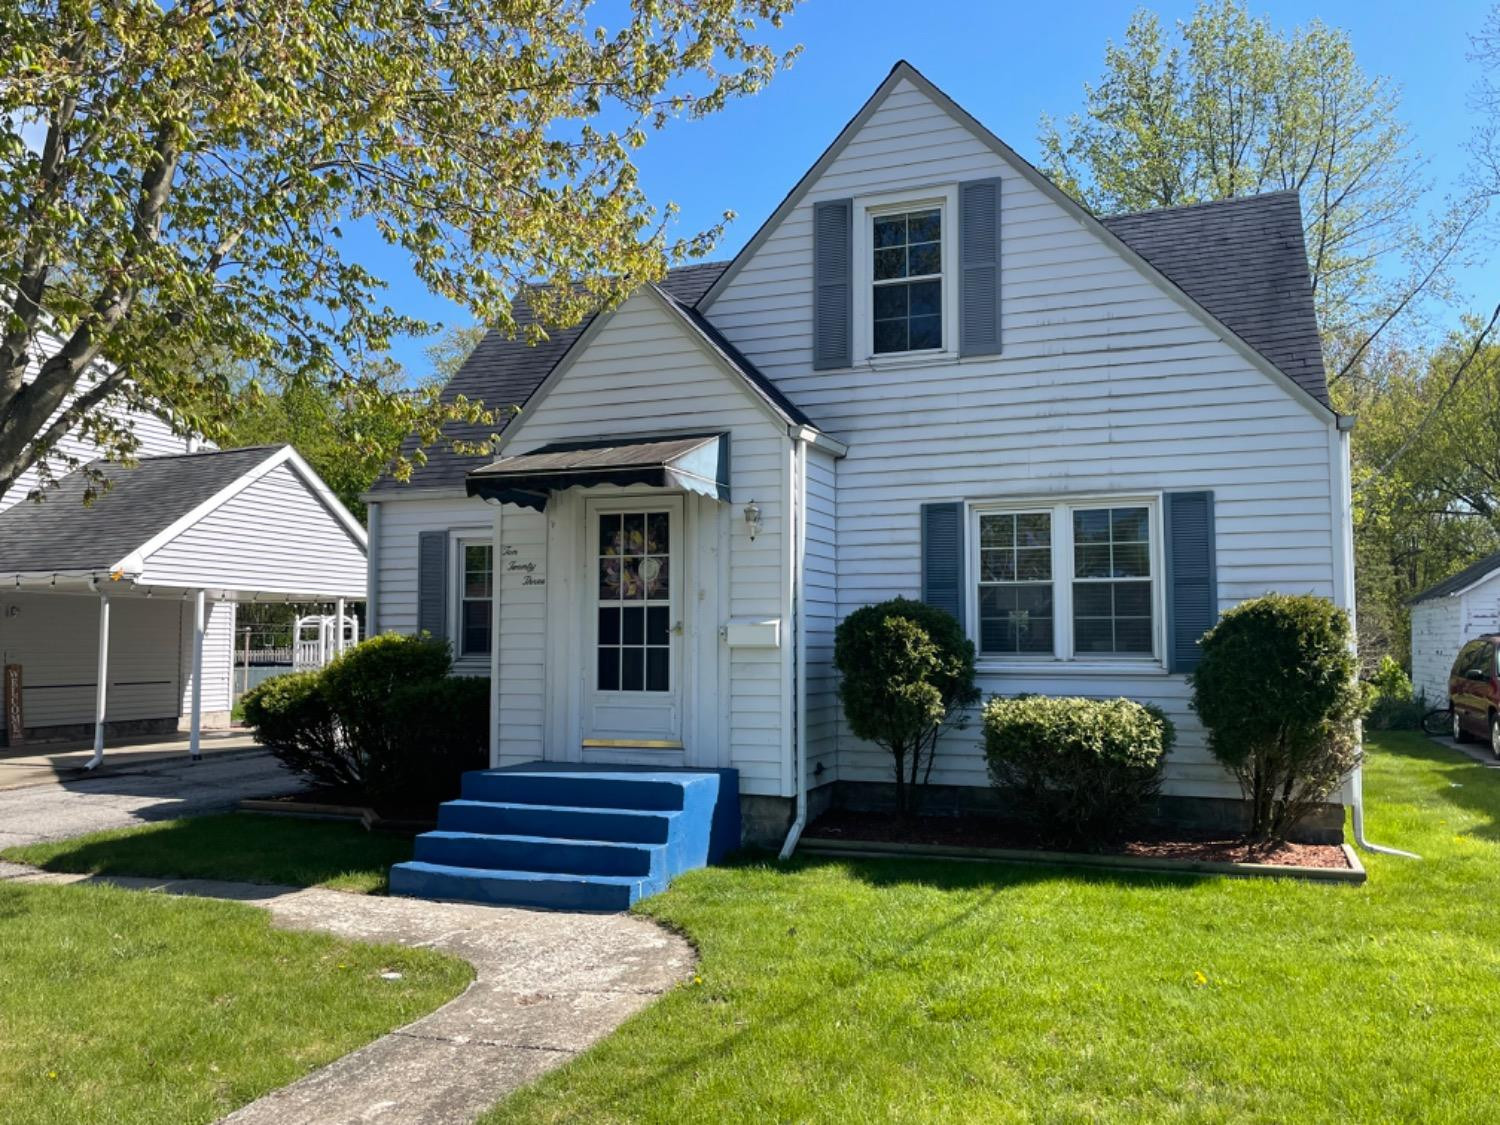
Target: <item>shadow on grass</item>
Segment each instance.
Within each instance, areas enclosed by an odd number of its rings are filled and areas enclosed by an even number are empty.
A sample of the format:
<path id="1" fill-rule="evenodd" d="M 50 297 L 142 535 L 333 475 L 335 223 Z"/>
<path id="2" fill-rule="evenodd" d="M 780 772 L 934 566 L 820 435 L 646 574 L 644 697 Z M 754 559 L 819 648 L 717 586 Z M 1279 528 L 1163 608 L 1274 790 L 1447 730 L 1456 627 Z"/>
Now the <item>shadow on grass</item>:
<path id="1" fill-rule="evenodd" d="M 383 893 L 390 865 L 412 858 L 411 838 L 368 831 L 357 825 L 241 813 L 190 818 L 9 849 L 4 857 L 52 871 L 89 874 L 212 879 L 295 886 L 325 885 L 344 890 Z"/>
<path id="2" fill-rule="evenodd" d="M 1372 753 L 1421 761 L 1433 766 L 1447 786 L 1436 793 L 1443 801 L 1486 818 L 1486 823 L 1465 829 L 1463 835 L 1500 843 L 1500 772 L 1494 764 L 1472 758 L 1460 748 L 1442 743 L 1417 732 L 1383 732 L 1373 737 L 1377 744 Z M 1434 792 L 1422 782 L 1413 782 L 1423 787 L 1419 791 L 1430 801 Z M 1406 795 L 1398 788 L 1390 795 L 1399 800 Z M 1488 747 L 1479 747 L 1481 755 L 1488 754 Z"/>

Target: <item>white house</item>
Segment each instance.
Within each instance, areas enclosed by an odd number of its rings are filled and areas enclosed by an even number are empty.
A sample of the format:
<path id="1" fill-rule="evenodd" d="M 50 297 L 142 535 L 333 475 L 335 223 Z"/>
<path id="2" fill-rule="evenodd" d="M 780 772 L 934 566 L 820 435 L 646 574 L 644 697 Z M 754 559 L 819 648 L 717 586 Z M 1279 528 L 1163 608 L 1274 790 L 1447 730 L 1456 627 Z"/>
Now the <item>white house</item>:
<path id="1" fill-rule="evenodd" d="M 365 530 L 289 445 L 220 451 L 177 436 L 166 422 L 150 413 L 128 412 L 127 419 L 140 441 L 137 468 L 95 460 L 63 477 L 40 504 L 27 498 L 39 483 L 33 468 L 0 499 L 0 660 L 17 701 L 0 710 L 5 743 L 93 736 L 97 761 L 107 737 L 189 730 L 195 753 L 200 728 L 229 725 L 237 602 L 248 600 L 347 602 L 364 599 Z M 52 459 L 59 475 L 67 471 L 66 457 L 86 461 L 97 451 L 75 434 L 64 437 Z M 84 494 L 99 476 L 112 486 L 87 505 Z M 43 336 L 41 349 L 56 348 L 57 340 Z"/>
<path id="2" fill-rule="evenodd" d="M 907 64 L 899 64 L 732 262 L 681 268 L 607 313 L 534 349 L 491 333 L 448 387 L 493 405 L 523 404 L 492 463 L 437 449 L 408 485 L 382 480 L 369 494 L 371 628 L 450 637 L 460 667 L 493 675 L 492 762 L 630 763 L 735 768 L 748 837 L 777 841 L 805 806 L 881 801 L 890 760 L 843 728 L 831 659 L 835 624 L 856 607 L 900 594 L 954 611 L 976 642 L 984 692 L 1127 696 L 1165 707 L 1180 733 L 1166 773 L 1164 816 L 1214 824 L 1239 816 L 1238 789 L 1207 753 L 1186 684 L 1199 636 L 1225 608 L 1270 590 L 1311 593 L 1353 606 L 1347 425 L 1329 406 L 1296 196 L 1288 193 L 1097 220 Z M 933 777 L 946 800 L 984 802 L 989 788 L 976 725 L 945 739 Z M 1319 826 L 1338 833 L 1341 808 Z"/>
<path id="3" fill-rule="evenodd" d="M 1411 651 L 1413 687 L 1433 706 L 1447 705 L 1449 674 L 1459 651 L 1467 641 L 1482 635 L 1500 633 L 1500 552 L 1482 559 L 1447 579 L 1425 590 L 1411 599 Z"/>

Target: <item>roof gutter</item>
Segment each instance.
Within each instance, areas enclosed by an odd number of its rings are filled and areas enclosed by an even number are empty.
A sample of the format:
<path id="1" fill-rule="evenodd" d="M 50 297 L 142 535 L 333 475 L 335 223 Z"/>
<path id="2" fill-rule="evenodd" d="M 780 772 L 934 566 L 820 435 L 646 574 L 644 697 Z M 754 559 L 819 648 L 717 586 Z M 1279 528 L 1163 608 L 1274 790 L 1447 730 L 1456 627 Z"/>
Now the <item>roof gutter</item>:
<path id="1" fill-rule="evenodd" d="M 805 573 L 807 517 L 807 451 L 811 438 L 803 436 L 795 439 L 793 498 L 793 620 L 794 740 L 794 771 L 796 791 L 796 807 L 795 816 L 779 855 L 781 861 L 789 860 L 796 848 L 807 822 L 808 807 L 807 790 L 807 689 L 805 664 L 806 640 Z"/>

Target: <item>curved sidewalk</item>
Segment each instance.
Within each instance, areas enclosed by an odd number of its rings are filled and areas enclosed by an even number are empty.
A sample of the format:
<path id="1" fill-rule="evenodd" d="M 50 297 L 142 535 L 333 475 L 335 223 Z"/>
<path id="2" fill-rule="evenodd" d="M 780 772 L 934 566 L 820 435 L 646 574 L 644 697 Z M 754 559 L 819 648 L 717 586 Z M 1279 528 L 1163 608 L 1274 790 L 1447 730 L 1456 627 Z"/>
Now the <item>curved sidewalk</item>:
<path id="1" fill-rule="evenodd" d="M 475 967 L 476 979 L 464 993 L 438 1010 L 231 1114 L 225 1121 L 241 1125 L 354 1125 L 444 1125 L 472 1120 L 511 1091 L 570 1059 L 689 975 L 696 957 L 688 941 L 631 916 L 551 913 L 243 883 L 51 874 L 0 862 L 0 878 L 23 882 L 66 883 L 93 880 L 133 889 L 229 899 L 267 908 L 279 927 L 325 931 L 347 939 L 432 948 L 461 957 Z"/>

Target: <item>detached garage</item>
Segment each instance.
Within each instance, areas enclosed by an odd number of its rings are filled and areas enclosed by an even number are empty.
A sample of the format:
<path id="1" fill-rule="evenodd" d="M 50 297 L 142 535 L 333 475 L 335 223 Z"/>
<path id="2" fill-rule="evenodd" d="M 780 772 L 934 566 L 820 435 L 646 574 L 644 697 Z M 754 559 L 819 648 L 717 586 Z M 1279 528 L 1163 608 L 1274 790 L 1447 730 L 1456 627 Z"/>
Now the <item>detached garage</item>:
<path id="1" fill-rule="evenodd" d="M 1449 671 L 1460 649 L 1466 641 L 1482 634 L 1500 632 L 1500 552 L 1487 557 L 1412 598 L 1411 628 L 1412 677 L 1415 690 L 1424 695 L 1431 706 L 1445 703 Z"/>
<path id="2" fill-rule="evenodd" d="M 5 665 L 5 712 L 0 728 L 12 746 L 20 739 L 93 736 L 97 765 L 107 737 L 188 729 L 195 754 L 199 729 L 228 722 L 235 606 L 247 601 L 334 602 L 341 621 L 347 603 L 365 598 L 366 538 L 361 525 L 290 446 L 268 446 L 142 458 L 134 469 L 98 460 L 63 479 L 42 504 L 20 503 L 0 512 L 0 664 Z"/>

